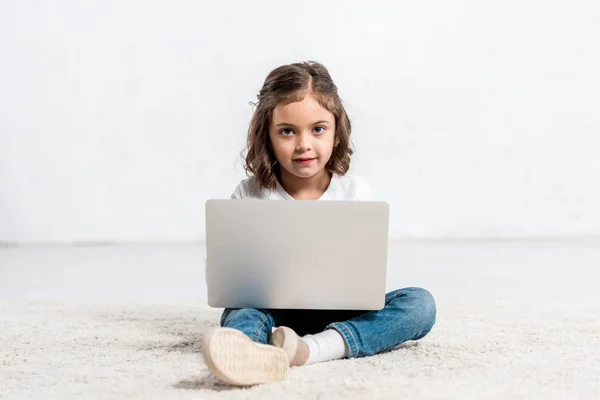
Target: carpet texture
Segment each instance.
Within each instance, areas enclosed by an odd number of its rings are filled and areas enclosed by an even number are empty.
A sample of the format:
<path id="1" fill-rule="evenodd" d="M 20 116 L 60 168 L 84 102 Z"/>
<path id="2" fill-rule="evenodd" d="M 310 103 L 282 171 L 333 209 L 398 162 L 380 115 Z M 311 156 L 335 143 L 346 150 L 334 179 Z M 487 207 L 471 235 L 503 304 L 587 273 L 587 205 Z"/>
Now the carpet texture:
<path id="1" fill-rule="evenodd" d="M 168 305 L 68 305 L 61 303 L 0 303 L 0 399 L 79 399 L 83 398 L 122 399 L 296 399 L 319 398 L 335 399 L 446 398 L 475 399 L 537 398 L 552 399 L 600 399 L 600 315 L 598 302 L 556 300 L 533 303 L 522 300 L 506 299 L 486 302 L 438 303 L 438 322 L 429 336 L 418 342 L 407 343 L 396 350 L 368 358 L 338 361 L 291 369 L 288 380 L 282 383 L 242 389 L 221 383 L 210 375 L 200 356 L 202 335 L 217 324 L 219 312 L 199 303 L 187 303 Z"/>

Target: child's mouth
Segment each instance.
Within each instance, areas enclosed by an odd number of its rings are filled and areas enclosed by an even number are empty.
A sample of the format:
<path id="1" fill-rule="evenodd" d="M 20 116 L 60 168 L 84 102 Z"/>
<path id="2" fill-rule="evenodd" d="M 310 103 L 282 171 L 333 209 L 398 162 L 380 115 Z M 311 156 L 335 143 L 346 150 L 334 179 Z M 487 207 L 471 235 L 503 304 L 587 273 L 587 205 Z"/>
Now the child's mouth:
<path id="1" fill-rule="evenodd" d="M 308 165 L 314 161 L 316 159 L 314 158 L 298 158 L 300 159 L 295 159 L 294 161 L 302 165 Z"/>

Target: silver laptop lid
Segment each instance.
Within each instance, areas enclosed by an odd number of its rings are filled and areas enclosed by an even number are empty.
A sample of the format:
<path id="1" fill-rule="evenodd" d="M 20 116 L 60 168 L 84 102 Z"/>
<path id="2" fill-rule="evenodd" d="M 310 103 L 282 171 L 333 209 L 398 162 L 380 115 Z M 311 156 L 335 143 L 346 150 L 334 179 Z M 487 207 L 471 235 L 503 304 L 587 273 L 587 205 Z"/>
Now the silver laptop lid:
<path id="1" fill-rule="evenodd" d="M 384 202 L 238 200 L 207 200 L 206 205 L 206 236 L 207 268 L 206 273 L 208 302 L 211 307 L 245 308 L 378 310 L 384 307 L 388 240 L 389 205 Z"/>

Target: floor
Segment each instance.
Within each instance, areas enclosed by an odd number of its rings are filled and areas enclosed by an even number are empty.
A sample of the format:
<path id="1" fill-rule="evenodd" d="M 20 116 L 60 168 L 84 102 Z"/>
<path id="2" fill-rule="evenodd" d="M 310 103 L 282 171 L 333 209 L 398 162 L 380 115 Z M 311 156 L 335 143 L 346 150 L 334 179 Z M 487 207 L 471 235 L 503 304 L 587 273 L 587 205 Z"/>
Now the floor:
<path id="1" fill-rule="evenodd" d="M 600 240 L 571 241 L 487 242 L 391 242 L 387 289 L 419 285 L 432 291 L 438 304 L 438 322 L 429 337 L 388 353 L 366 359 L 340 361 L 291 370 L 289 379 L 285 383 L 241 390 L 223 385 L 209 375 L 198 353 L 202 335 L 216 324 L 220 310 L 206 307 L 202 245 L 150 245 L 99 247 L 54 247 L 0 248 L 0 336 L 6 340 L 0 346 L 0 399 L 101 397 L 108 398 L 245 398 L 252 394 L 264 398 L 351 397 L 390 398 L 400 392 L 412 398 L 566 398 L 600 398 Z"/>
<path id="2" fill-rule="evenodd" d="M 204 245 L 176 245 L 143 245 L 131 246 L 0 248 L 0 301 L 122 302 L 206 301 L 203 265 Z M 600 239 L 574 241 L 482 242 L 392 242 L 389 247 L 388 290 L 400 287 L 424 286 L 437 296 L 450 298 L 481 296 L 494 298 L 503 296 L 532 298 L 552 296 L 558 292 L 563 296 L 587 297 L 598 292 L 597 283 L 600 277 Z"/>

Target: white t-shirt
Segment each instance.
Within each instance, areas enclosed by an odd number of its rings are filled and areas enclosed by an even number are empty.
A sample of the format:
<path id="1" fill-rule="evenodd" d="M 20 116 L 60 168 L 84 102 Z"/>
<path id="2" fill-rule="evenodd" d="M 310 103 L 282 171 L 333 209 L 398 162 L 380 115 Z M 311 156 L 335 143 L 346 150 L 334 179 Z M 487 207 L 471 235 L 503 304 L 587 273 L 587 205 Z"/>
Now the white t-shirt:
<path id="1" fill-rule="evenodd" d="M 373 197 L 368 182 L 363 178 L 345 175 L 343 176 L 333 174 L 328 188 L 318 200 L 334 200 L 357 201 L 372 201 Z M 238 185 L 231 196 L 232 199 L 261 200 L 294 200 L 277 181 L 276 190 L 260 189 L 257 180 L 251 177 L 244 180 Z"/>

